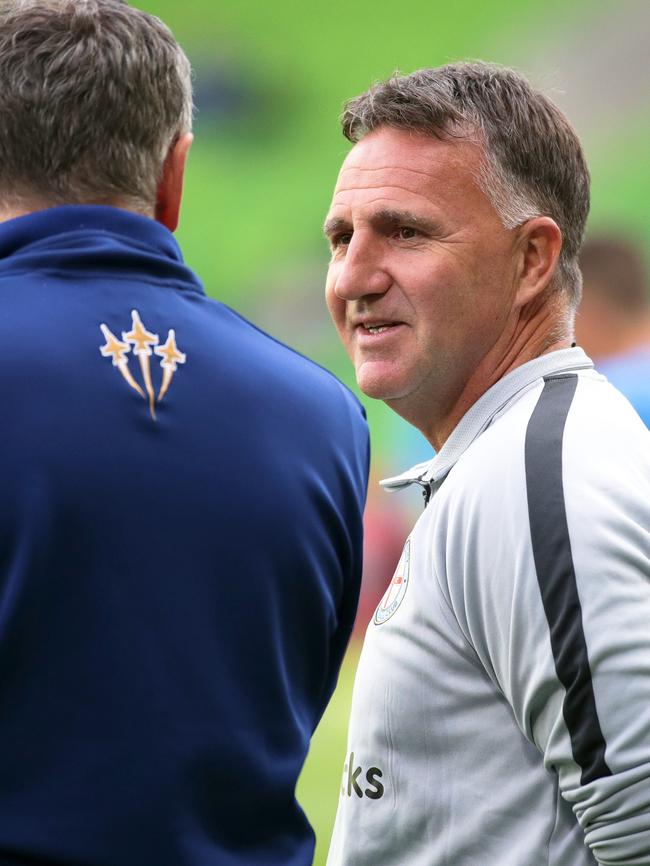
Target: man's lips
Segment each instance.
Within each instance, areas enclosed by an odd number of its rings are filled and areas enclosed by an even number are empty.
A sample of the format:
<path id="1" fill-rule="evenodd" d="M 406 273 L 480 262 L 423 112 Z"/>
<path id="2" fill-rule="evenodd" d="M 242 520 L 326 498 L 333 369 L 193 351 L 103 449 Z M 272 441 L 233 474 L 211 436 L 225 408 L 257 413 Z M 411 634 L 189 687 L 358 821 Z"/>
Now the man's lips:
<path id="1" fill-rule="evenodd" d="M 353 326 L 358 339 L 365 341 L 377 340 L 382 337 L 387 337 L 397 332 L 405 323 L 398 321 L 394 321 L 381 319 L 359 322 Z"/>
<path id="2" fill-rule="evenodd" d="M 385 318 L 372 318 L 374 319 L 353 320 L 352 323 L 354 329 L 361 332 L 374 333 L 379 333 L 384 332 L 388 329 L 400 326 L 404 324 L 402 321 Z"/>

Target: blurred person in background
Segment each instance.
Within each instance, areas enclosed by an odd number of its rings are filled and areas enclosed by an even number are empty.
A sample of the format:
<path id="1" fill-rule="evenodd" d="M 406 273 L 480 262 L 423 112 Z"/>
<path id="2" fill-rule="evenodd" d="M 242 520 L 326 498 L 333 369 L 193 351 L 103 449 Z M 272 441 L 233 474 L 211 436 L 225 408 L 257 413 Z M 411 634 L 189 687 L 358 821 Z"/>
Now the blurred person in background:
<path id="1" fill-rule="evenodd" d="M 347 752 L 328 866 L 586 866 L 593 863 L 650 865 L 650 434 L 624 397 L 597 372 L 583 350 L 573 345 L 573 322 L 582 286 L 578 255 L 589 207 L 589 175 L 576 133 L 558 108 L 513 70 L 483 63 L 458 63 L 390 78 L 348 103 L 342 119 L 344 133 L 353 145 L 341 168 L 325 227 L 332 251 L 327 283 L 328 306 L 364 393 L 383 401 L 423 432 L 438 454 L 385 484 L 391 490 L 417 484 L 425 491 L 425 509 L 406 541 L 397 571 L 368 628 L 355 682 Z"/>
<path id="2" fill-rule="evenodd" d="M 368 460 L 367 429 L 360 404 L 333 376 L 259 331 L 231 310 L 207 298 L 197 277 L 185 265 L 172 233 L 178 222 L 185 162 L 191 139 L 192 100 L 189 62 L 163 22 L 115 0 L 6 0 L 0 8 L 0 263 L 3 422 L 0 463 L 0 862 L 5 866 L 51 863 L 91 866 L 306 866 L 312 862 L 314 836 L 295 798 L 295 787 L 313 731 L 333 690 L 354 617 L 361 571 L 362 519 Z"/>
<path id="3" fill-rule="evenodd" d="M 583 296 L 576 318 L 576 341 L 594 361 L 598 370 L 628 398 L 648 427 L 650 427 L 650 287 L 643 252 L 631 239 L 612 234 L 602 234 L 587 238 L 580 253 L 580 265 L 583 276 Z"/>

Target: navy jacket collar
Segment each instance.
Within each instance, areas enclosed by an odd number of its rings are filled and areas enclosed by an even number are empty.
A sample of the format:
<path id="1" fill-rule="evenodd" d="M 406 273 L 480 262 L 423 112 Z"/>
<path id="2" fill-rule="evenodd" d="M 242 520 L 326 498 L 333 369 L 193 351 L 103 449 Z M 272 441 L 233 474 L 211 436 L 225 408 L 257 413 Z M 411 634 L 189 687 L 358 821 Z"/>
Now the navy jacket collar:
<path id="1" fill-rule="evenodd" d="M 60 271 L 82 271 L 107 276 L 118 271 L 135 274 L 148 274 L 152 281 L 172 283 L 177 286 L 203 292 L 201 283 L 191 270 L 185 266 L 179 246 L 171 232 L 153 219 L 122 209 L 98 205 L 65 205 L 28 214 L 0 224 L 0 275 L 11 272 L 44 269 Z"/>

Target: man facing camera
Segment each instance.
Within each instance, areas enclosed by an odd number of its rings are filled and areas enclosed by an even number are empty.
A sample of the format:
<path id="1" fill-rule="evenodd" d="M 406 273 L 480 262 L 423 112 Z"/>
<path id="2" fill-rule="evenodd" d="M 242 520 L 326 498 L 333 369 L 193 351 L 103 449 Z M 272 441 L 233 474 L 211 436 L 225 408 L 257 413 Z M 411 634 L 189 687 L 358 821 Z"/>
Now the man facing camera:
<path id="1" fill-rule="evenodd" d="M 581 864 L 650 864 L 650 436 L 625 399 L 598 374 L 582 350 L 573 346 L 573 320 L 582 285 L 577 259 L 589 205 L 589 177 L 577 135 L 557 107 L 511 70 L 481 63 L 459 63 L 390 78 L 347 104 L 342 129 L 353 145 L 340 171 L 325 229 L 333 250 L 326 289 L 329 308 L 364 392 L 383 401 L 424 433 L 437 452 L 434 459 L 384 483 L 392 490 L 416 483 L 425 493 L 425 509 L 407 541 L 395 574 L 369 625 L 355 685 L 347 754 L 329 866 L 577 866 Z"/>
<path id="2" fill-rule="evenodd" d="M 314 729 L 330 696 L 354 618 L 360 575 L 362 517 L 368 458 L 367 430 L 360 404 L 330 374 L 266 336 L 226 307 L 207 298 L 197 277 L 186 267 L 172 233 L 177 225 L 192 113 L 189 62 L 161 21 L 115 0 L 15 0 L 0 8 L 0 269 L 3 421 L 0 466 L 0 860 L 4 866 L 51 863 L 86 866 L 309 866 L 314 836 L 295 798 L 295 785 Z"/>

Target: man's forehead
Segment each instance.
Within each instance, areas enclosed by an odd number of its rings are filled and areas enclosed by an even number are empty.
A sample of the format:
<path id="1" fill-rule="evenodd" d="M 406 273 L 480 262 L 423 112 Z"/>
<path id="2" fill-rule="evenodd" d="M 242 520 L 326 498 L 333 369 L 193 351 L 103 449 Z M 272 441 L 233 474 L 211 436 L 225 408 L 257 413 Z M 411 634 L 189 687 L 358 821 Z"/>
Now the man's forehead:
<path id="1" fill-rule="evenodd" d="M 433 205 L 450 205 L 452 200 L 466 201 L 478 193 L 475 181 L 480 155 L 477 146 L 465 140 L 443 141 L 424 134 L 383 127 L 368 134 L 353 146 L 343 164 L 333 193 L 332 208 L 336 209 L 359 205 L 370 206 L 400 207 L 408 205 L 429 208 Z"/>
<path id="2" fill-rule="evenodd" d="M 381 127 L 365 136 L 353 146 L 342 165 L 339 178 L 351 172 L 391 172 L 404 173 L 405 177 L 418 174 L 430 177 L 449 168 L 473 170 L 479 158 L 479 149 L 475 143 L 465 140 L 442 140 L 420 132 Z"/>

